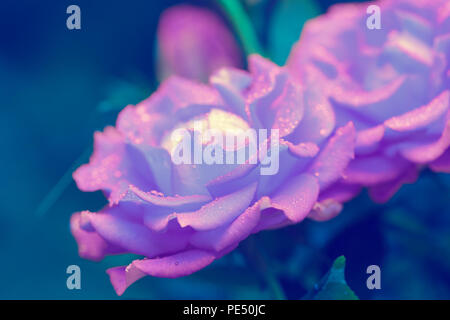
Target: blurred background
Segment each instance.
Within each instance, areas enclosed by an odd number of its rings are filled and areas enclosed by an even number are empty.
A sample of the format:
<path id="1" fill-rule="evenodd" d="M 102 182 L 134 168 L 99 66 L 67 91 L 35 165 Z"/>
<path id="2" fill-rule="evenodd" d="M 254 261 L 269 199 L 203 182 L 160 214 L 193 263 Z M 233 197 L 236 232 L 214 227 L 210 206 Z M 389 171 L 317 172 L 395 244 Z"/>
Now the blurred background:
<path id="1" fill-rule="evenodd" d="M 192 276 L 176 279 L 144 278 L 129 288 L 122 297 L 116 297 L 105 271 L 109 267 L 128 264 L 132 256 L 114 256 L 97 263 L 79 258 L 75 241 L 69 232 L 69 217 L 74 212 L 86 209 L 96 211 L 106 203 L 102 193 L 82 193 L 71 180 L 70 173 L 76 166 L 87 161 L 94 131 L 114 123 L 118 112 L 128 104 L 134 104 L 150 95 L 167 72 L 158 68 L 157 28 L 162 12 L 168 8 L 181 3 L 199 6 L 214 12 L 236 41 L 238 55 L 235 62 L 245 68 L 245 49 L 231 22 L 217 1 L 106 1 L 70 0 L 49 1 L 1 0 L 0 5 L 0 138 L 1 143 L 0 226 L 0 299 L 269 299 L 282 296 L 289 299 L 301 299 L 325 275 L 337 256 L 344 255 L 347 261 L 345 275 L 348 284 L 360 299 L 450 299 L 450 177 L 424 171 L 416 184 L 403 187 L 391 201 L 384 205 L 373 204 L 365 193 L 346 205 L 341 215 L 331 221 L 323 223 L 309 221 L 277 231 L 267 231 L 253 236 L 232 253 Z M 298 38 L 304 21 L 326 11 L 329 6 L 339 1 L 313 0 L 247 0 L 242 3 L 264 52 L 278 64 L 283 64 L 292 45 Z M 381 266 L 381 290 L 368 290 L 366 286 L 366 267 L 373 264 Z M 66 9 L 71 3 L 81 7 L 81 30 L 68 30 L 66 26 Z M 81 267 L 81 290 L 68 290 L 66 286 L 66 267 L 73 264 Z M 248 261 L 248 252 L 242 248 L 254 248 L 258 255 L 257 263 L 264 265 L 265 273 L 255 272 L 256 266 Z M 273 293 L 273 282 L 280 292 Z"/>

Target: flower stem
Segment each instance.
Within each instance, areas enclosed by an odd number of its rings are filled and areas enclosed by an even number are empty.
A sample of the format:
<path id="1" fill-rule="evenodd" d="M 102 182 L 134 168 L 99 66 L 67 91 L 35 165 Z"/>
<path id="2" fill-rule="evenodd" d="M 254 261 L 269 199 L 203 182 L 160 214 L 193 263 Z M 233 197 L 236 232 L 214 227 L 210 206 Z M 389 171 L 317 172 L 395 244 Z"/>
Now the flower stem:
<path id="1" fill-rule="evenodd" d="M 273 296 L 277 300 L 286 300 L 286 297 L 280 284 L 275 276 L 271 271 L 267 262 L 264 256 L 264 253 L 260 250 L 253 237 L 249 237 L 242 245 L 243 252 L 249 264 L 257 270 L 263 278 L 266 283 L 271 291 Z"/>
<path id="2" fill-rule="evenodd" d="M 46 195 L 39 205 L 35 213 L 36 217 L 43 217 L 50 209 L 54 204 L 61 196 L 62 194 L 73 181 L 72 174 L 75 170 L 78 167 L 89 158 L 89 156 L 92 152 L 92 146 L 88 146 L 84 151 L 72 164 L 70 167 L 59 180 Z"/>
<path id="3" fill-rule="evenodd" d="M 225 12 L 231 22 L 237 33 L 243 45 L 245 53 L 247 56 L 254 53 L 257 53 L 261 55 L 264 55 L 263 51 L 251 22 L 242 5 L 239 0 L 217 0 L 220 5 Z"/>

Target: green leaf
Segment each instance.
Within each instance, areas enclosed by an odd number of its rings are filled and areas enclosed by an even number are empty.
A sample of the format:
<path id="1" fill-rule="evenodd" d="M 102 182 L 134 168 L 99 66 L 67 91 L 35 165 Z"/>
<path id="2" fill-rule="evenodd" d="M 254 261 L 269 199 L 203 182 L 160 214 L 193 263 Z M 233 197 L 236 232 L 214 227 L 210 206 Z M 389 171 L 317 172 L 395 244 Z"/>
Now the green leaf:
<path id="1" fill-rule="evenodd" d="M 339 256 L 334 262 L 330 270 L 321 281 L 314 289 L 314 290 L 307 295 L 306 299 L 321 300 L 358 300 L 358 297 L 356 295 L 348 285 L 345 280 L 345 263 L 346 261 L 344 256 Z"/>
<path id="2" fill-rule="evenodd" d="M 269 35 L 268 42 L 268 46 L 270 49 L 270 56 L 273 61 L 279 65 L 283 65 L 287 58 L 293 44 L 299 39 L 303 26 L 306 21 L 319 15 L 321 12 L 315 1 L 309 0 L 284 0 L 278 2 L 276 6 L 274 16 L 272 17 L 270 25 L 268 29 Z"/>
<path id="3" fill-rule="evenodd" d="M 264 55 L 263 50 L 260 44 L 257 36 L 251 21 L 246 12 L 242 4 L 239 0 L 217 0 L 219 4 L 224 11 L 234 28 L 236 32 L 239 37 L 244 49 L 246 56 L 255 53 L 262 55 Z"/>

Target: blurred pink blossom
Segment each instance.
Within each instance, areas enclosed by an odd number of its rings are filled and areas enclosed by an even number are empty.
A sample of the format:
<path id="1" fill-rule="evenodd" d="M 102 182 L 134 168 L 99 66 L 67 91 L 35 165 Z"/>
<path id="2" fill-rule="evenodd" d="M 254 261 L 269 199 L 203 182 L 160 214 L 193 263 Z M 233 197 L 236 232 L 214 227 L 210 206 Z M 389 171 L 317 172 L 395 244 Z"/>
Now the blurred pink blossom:
<path id="1" fill-rule="evenodd" d="M 186 5 L 179 5 L 170 8 L 163 12 L 160 19 L 157 32 L 158 46 L 158 70 L 160 81 L 171 75 L 176 75 L 191 79 L 207 82 L 210 75 L 219 68 L 227 66 L 234 67 L 242 67 L 241 51 L 233 35 L 221 19 L 213 12 L 205 8 Z"/>
<path id="2" fill-rule="evenodd" d="M 341 4 L 331 7 L 328 13 L 312 20 L 307 23 L 299 41 L 293 48 L 287 64 L 293 75 L 307 87 L 317 87 L 316 95 L 306 98 L 333 108 L 338 127 L 352 120 L 357 131 L 355 157 L 343 174 L 342 179 L 323 194 L 323 199 L 330 198 L 341 201 L 348 200 L 357 194 L 362 187 L 368 187 L 372 198 L 379 202 L 387 201 L 403 183 L 410 183 L 416 180 L 419 169 L 426 164 L 436 171 L 450 172 L 450 2 L 446 0 L 425 1 L 421 0 L 385 0 L 371 3 L 379 6 L 381 10 L 381 30 L 372 30 L 366 27 L 368 4 Z"/>

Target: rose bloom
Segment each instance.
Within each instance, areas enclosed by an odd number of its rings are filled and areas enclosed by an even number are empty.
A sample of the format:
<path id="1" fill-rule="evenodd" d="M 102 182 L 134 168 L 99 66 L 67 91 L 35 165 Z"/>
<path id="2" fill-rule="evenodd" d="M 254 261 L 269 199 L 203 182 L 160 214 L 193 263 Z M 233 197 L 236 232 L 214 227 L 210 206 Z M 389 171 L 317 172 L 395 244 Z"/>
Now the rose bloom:
<path id="1" fill-rule="evenodd" d="M 146 275 L 171 278 L 185 276 L 203 268 L 237 247 L 240 242 L 253 233 L 297 223 L 307 217 L 324 221 L 340 212 L 341 205 L 333 201 L 318 202 L 319 192 L 337 181 L 353 155 L 355 132 L 351 121 L 336 129 L 333 111 L 323 100 L 322 96 L 293 80 L 286 69 L 279 67 L 259 56 L 254 55 L 249 57 L 249 72 L 228 68 L 221 69 L 211 77 L 209 86 L 174 76 L 165 81 L 154 94 L 136 106 L 128 106 L 120 113 L 115 127 L 108 127 L 102 132 L 95 133 L 94 151 L 88 164 L 81 166 L 73 175 L 79 188 L 84 191 L 102 190 L 110 203 L 97 213 L 85 211 L 74 214 L 71 219 L 71 230 L 78 244 L 80 257 L 98 261 L 108 254 L 133 253 L 145 257 L 126 265 L 107 270 L 117 294 L 121 295 L 130 284 Z M 260 175 L 261 163 L 225 164 L 175 164 L 170 160 L 174 144 L 170 134 L 183 127 L 191 133 L 194 122 L 201 122 L 206 129 L 215 129 L 225 134 L 241 129 L 278 129 L 280 139 L 274 143 L 279 149 L 279 171 L 273 175 Z M 206 145 L 214 142 L 201 140 Z"/>
<path id="2" fill-rule="evenodd" d="M 421 0 L 387 0 L 369 3 L 381 7 L 381 29 L 368 29 L 366 22 L 371 15 L 366 12 L 369 4 L 341 4 L 331 7 L 328 13 L 312 20 L 307 23 L 299 41 L 292 50 L 287 65 L 295 77 L 302 83 L 320 88 L 324 103 L 335 111 L 337 127 L 352 120 L 357 131 L 355 157 L 346 170 L 342 179 L 322 194 L 324 199 L 347 200 L 356 195 L 362 187 L 368 187 L 371 197 L 378 202 L 387 201 L 403 183 L 416 181 L 418 169 L 426 165 L 437 172 L 450 172 L 450 114 L 449 109 L 450 67 L 450 2 L 446 0 L 425 1 Z"/>
<path id="3" fill-rule="evenodd" d="M 221 19 L 213 12 L 207 9 L 188 5 L 178 5 L 169 8 L 162 13 L 157 29 L 158 59 L 157 67 L 160 80 L 164 80 L 171 75 L 178 75 L 187 78 L 207 82 L 208 78 L 218 68 L 228 66 L 238 68 L 242 66 L 241 52 L 235 38 Z"/>

